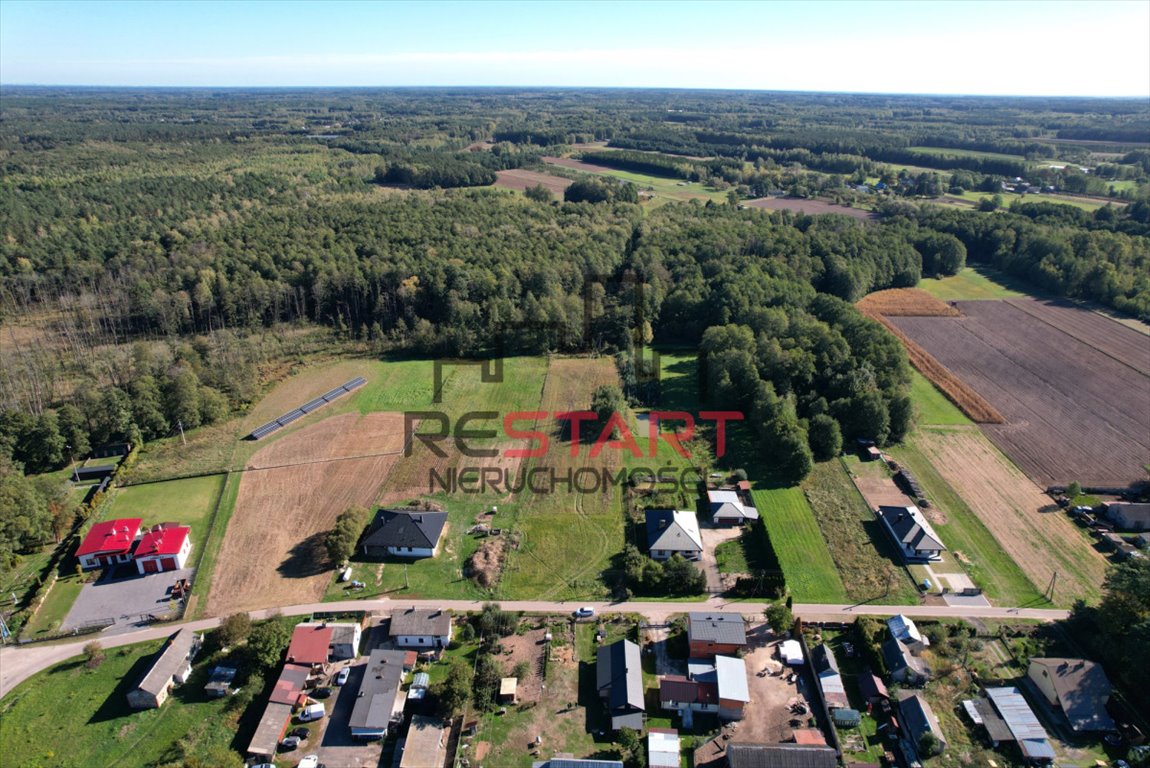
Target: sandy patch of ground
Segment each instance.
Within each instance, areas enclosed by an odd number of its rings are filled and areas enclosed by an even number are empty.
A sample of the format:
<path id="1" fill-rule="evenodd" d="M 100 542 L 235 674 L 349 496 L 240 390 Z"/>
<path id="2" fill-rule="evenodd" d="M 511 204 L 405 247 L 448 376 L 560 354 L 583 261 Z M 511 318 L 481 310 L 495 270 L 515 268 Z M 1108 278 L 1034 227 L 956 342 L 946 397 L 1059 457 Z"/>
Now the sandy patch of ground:
<path id="1" fill-rule="evenodd" d="M 519 191 L 523 191 L 530 187 L 542 185 L 556 195 L 561 197 L 568 186 L 573 183 L 571 180 L 540 172 L 521 169 L 499 171 L 496 173 L 497 179 L 495 186 Z"/>
<path id="2" fill-rule="evenodd" d="M 352 413 L 333 417 L 304 428 L 267 446 L 252 457 L 240 485 L 236 506 L 223 539 L 207 608 L 208 615 L 225 615 L 234 611 L 321 600 L 329 577 L 327 558 L 322 539 L 340 513 L 352 505 L 372 506 L 399 453 L 382 453 L 383 448 L 394 447 L 397 433 L 402 436 L 403 414 L 375 413 L 362 416 Z"/>

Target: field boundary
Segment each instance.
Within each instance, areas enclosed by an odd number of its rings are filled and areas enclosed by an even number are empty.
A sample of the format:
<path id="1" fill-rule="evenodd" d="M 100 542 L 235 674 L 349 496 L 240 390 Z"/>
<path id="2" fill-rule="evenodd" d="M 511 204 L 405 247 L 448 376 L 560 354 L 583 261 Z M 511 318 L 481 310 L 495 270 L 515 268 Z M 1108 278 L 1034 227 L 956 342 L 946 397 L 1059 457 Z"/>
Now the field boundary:
<path id="1" fill-rule="evenodd" d="M 999 411 L 967 384 L 883 315 L 863 309 L 863 314 L 880 323 L 902 343 L 907 352 L 910 363 L 932 383 L 953 403 L 974 422 L 982 424 L 1005 424 L 1006 420 Z"/>

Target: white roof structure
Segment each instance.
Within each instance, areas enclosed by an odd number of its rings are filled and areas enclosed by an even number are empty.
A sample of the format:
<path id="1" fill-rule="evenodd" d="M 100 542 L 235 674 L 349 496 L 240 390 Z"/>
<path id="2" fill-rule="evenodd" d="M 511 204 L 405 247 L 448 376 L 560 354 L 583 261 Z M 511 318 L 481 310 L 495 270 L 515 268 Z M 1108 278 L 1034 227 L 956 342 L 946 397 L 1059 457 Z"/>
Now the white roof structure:
<path id="1" fill-rule="evenodd" d="M 759 515 L 757 509 L 744 505 L 737 492 L 733 490 L 708 490 L 707 494 L 712 516 L 717 518 L 734 517 L 740 516 L 746 520 L 758 519 Z"/>
<path id="2" fill-rule="evenodd" d="M 745 661 L 741 658 L 716 655 L 715 660 L 716 675 L 719 697 L 723 699 L 745 702 L 749 702 L 750 698 Z"/>
<path id="3" fill-rule="evenodd" d="M 803 665 L 804 661 L 801 645 L 797 640 L 786 640 L 780 644 L 779 649 L 780 655 L 786 664 L 793 666 Z"/>
<path id="4" fill-rule="evenodd" d="M 648 734 L 648 765 L 652 768 L 678 768 L 680 764 L 681 747 L 680 738 L 677 731 L 673 729 L 651 728 Z"/>
<path id="5" fill-rule="evenodd" d="M 930 646 L 929 639 L 924 637 L 920 632 L 914 622 L 909 617 L 899 614 L 889 618 L 887 622 L 891 635 L 906 644 L 911 644 L 920 643 L 925 646 Z"/>

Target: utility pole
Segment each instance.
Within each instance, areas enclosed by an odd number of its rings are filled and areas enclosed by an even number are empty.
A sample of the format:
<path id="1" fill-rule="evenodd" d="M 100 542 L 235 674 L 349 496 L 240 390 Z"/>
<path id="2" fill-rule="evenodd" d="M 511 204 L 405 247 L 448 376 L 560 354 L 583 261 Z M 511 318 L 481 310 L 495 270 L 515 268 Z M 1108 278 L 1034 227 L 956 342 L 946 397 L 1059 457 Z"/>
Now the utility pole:
<path id="1" fill-rule="evenodd" d="M 1048 593 L 1047 598 L 1049 602 L 1053 602 L 1057 577 L 1059 573 L 1056 571 L 1052 573 L 1052 577 L 1049 585 L 1048 586 Z"/>
<path id="2" fill-rule="evenodd" d="M 178 426 L 180 433 L 183 446 L 186 447 L 186 440 L 184 432 L 184 429 L 182 425 L 182 420 L 178 420 Z"/>
<path id="3" fill-rule="evenodd" d="M 405 589 L 409 589 L 408 572 L 408 566 L 405 562 L 404 567 Z"/>

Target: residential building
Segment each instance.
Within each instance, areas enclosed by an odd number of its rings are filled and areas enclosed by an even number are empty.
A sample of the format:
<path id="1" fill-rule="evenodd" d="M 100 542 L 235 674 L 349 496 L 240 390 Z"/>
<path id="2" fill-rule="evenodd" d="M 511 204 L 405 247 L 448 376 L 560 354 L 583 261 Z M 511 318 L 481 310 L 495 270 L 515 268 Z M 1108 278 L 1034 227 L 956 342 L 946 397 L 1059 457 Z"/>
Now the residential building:
<path id="1" fill-rule="evenodd" d="M 733 654 L 746 647 L 747 643 L 745 622 L 742 616 L 737 614 L 694 612 L 688 614 L 688 623 L 687 627 L 690 658 L 703 658 L 721 654 Z"/>
<path id="2" fill-rule="evenodd" d="M 1116 727 L 1106 708 L 1111 691 L 1111 685 L 1101 665 L 1089 660 L 1060 658 L 1032 658 L 1027 671 L 1028 677 L 1043 695 L 1050 706 L 1062 711 L 1074 732 L 1112 731 Z"/>
<path id="3" fill-rule="evenodd" d="M 985 693 L 993 707 L 994 713 L 1002 720 L 1026 762 L 1044 764 L 1053 762 L 1056 756 L 1045 731 L 1018 688 L 1012 687 L 986 688 Z"/>
<path id="4" fill-rule="evenodd" d="M 87 570 L 131 562 L 133 545 L 141 529 L 142 518 L 123 518 L 96 523 L 85 536 L 76 552 L 76 556 L 82 569 Z"/>
<path id="5" fill-rule="evenodd" d="M 702 554 L 703 547 L 697 519 L 694 512 L 664 509 L 654 510 L 646 510 L 646 525 L 648 546 L 650 555 L 655 560 L 664 561 L 677 554 L 688 560 L 699 560 Z"/>
<path id="6" fill-rule="evenodd" d="M 738 526 L 759 518 L 759 513 L 754 507 L 746 505 L 737 490 L 725 489 L 711 489 L 707 490 L 708 504 L 713 523 L 718 526 Z"/>
<path id="7" fill-rule="evenodd" d="M 742 720 L 746 704 L 750 701 L 745 662 L 739 657 L 715 656 L 713 665 L 695 658 L 689 662 L 689 673 L 687 677 L 668 675 L 660 679 L 660 704 L 663 709 L 677 711 L 683 717 L 684 727 L 691 727 L 694 713 L 713 713 L 723 720 Z"/>
<path id="8" fill-rule="evenodd" d="M 678 768 L 681 764 L 681 741 L 677 730 L 664 728 L 650 728 L 648 732 L 647 743 L 648 768 Z"/>
<path id="9" fill-rule="evenodd" d="M 200 637 L 189 629 L 181 629 L 172 636 L 155 658 L 151 666 L 134 689 L 127 694 L 128 704 L 134 709 L 157 708 L 162 705 L 174 686 L 185 683 L 192 671 L 192 662 L 200 646 Z"/>
<path id="10" fill-rule="evenodd" d="M 611 719 L 612 729 L 616 731 L 625 727 L 642 730 L 644 723 L 645 707 L 639 646 L 629 640 L 620 640 L 602 647 L 598 651 L 596 666 L 597 692 L 604 701 Z"/>
<path id="11" fill-rule="evenodd" d="M 287 662 L 312 667 L 322 667 L 328 662 L 332 640 L 333 630 L 325 624 L 309 623 L 301 623 L 294 628 L 286 657 Z"/>
<path id="12" fill-rule="evenodd" d="M 893 636 L 884 642 L 881 649 L 888 672 L 893 680 L 900 683 L 913 686 L 920 686 L 930 679 L 931 673 L 924 661 L 911 653 L 905 644 Z"/>
<path id="13" fill-rule="evenodd" d="M 843 679 L 841 675 L 836 657 L 830 647 L 824 643 L 817 646 L 811 652 L 813 667 L 817 677 L 817 681 L 827 707 L 831 710 L 848 707 L 849 703 Z"/>
<path id="14" fill-rule="evenodd" d="M 389 629 L 389 635 L 398 646 L 408 648 L 433 649 L 444 648 L 450 643 L 452 635 L 452 612 L 439 609 L 417 609 L 413 607 L 392 611 Z"/>
<path id="15" fill-rule="evenodd" d="M 358 656 L 362 635 L 362 629 L 360 623 L 344 622 L 327 624 L 332 630 L 331 644 L 329 648 L 329 659 L 333 661 L 353 659 Z"/>
<path id="16" fill-rule="evenodd" d="M 448 518 L 447 512 L 420 510 L 390 510 L 380 509 L 362 541 L 361 546 L 363 554 L 372 557 L 390 556 L 408 558 L 422 558 L 433 557 L 437 554 L 440 540 Z"/>
<path id="17" fill-rule="evenodd" d="M 536 761 L 532 762 L 532 768 L 624 768 L 623 762 L 618 760 L 607 760 L 576 758 L 570 753 L 557 753 L 551 759 L 543 761 Z"/>
<path id="18" fill-rule="evenodd" d="M 929 639 L 924 637 L 911 619 L 904 615 L 900 614 L 888 618 L 887 623 L 891 636 L 902 642 L 916 656 L 920 654 L 922 650 L 930 645 Z"/>
<path id="19" fill-rule="evenodd" d="M 858 687 L 863 700 L 867 702 L 868 706 L 872 706 L 876 704 L 880 704 L 890 696 L 883 680 L 869 669 L 864 672 L 858 676 Z"/>
<path id="20" fill-rule="evenodd" d="M 371 652 L 349 720 L 352 738 L 367 740 L 384 738 L 392 728 L 402 723 L 406 696 L 402 690 L 404 651 L 376 649 Z"/>
<path id="21" fill-rule="evenodd" d="M 139 574 L 145 574 L 179 570 L 185 567 L 192 550 L 191 531 L 190 527 L 182 526 L 177 523 L 160 523 L 147 531 L 138 542 L 133 555 Z"/>
<path id="22" fill-rule="evenodd" d="M 398 768 L 443 768 L 446 758 L 447 739 L 448 733 L 441 720 L 423 715 L 414 715 L 412 719 L 402 747 L 402 756 Z"/>
<path id="23" fill-rule="evenodd" d="M 772 744 L 733 742 L 727 746 L 727 768 L 837 768 L 838 762 L 835 750 L 828 746 L 791 743 Z"/>
<path id="24" fill-rule="evenodd" d="M 941 561 L 941 552 L 946 549 L 930 524 L 916 506 L 892 506 L 882 505 L 876 513 L 906 561 L 912 562 Z"/>
<path id="25" fill-rule="evenodd" d="M 1132 531 L 1150 530 L 1150 503 L 1136 503 L 1116 501 L 1103 503 L 1103 512 L 1105 517 L 1115 524 L 1119 530 Z"/>
<path id="26" fill-rule="evenodd" d="M 938 747 L 935 754 L 942 752 L 946 746 L 946 741 L 940 725 L 929 704 L 923 696 L 917 693 L 904 692 L 898 704 L 903 731 L 903 736 L 909 743 L 912 750 L 922 759 L 930 758 L 932 754 L 921 754 L 922 739 L 928 733 L 933 735 L 937 741 Z"/>
<path id="27" fill-rule="evenodd" d="M 288 729 L 294 708 L 303 701 L 303 692 L 311 672 L 310 666 L 286 663 L 281 671 L 247 750 L 249 756 L 263 759 L 264 762 L 271 762 L 276 756 L 279 743 Z"/>

